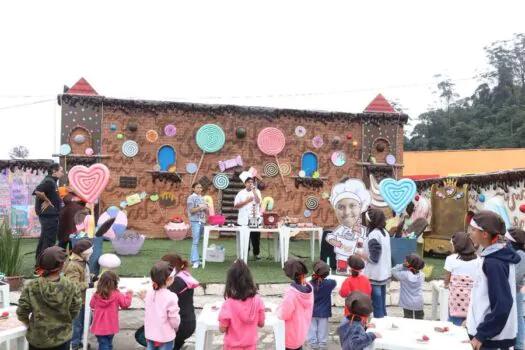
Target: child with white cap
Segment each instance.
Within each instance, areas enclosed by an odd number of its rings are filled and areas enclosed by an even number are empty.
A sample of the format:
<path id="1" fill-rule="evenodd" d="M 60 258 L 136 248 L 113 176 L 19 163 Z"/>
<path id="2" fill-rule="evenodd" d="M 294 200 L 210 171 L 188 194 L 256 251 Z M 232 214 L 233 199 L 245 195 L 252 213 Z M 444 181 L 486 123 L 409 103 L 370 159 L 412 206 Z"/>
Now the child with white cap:
<path id="1" fill-rule="evenodd" d="M 371 196 L 365 185 L 362 181 L 355 179 L 346 179 L 334 186 L 331 193 L 330 202 L 335 211 L 336 216 L 340 225 L 331 233 L 326 236 L 326 241 L 334 247 L 337 263 L 337 272 L 346 274 L 348 267 L 348 257 L 362 250 L 366 234 L 366 229 L 362 224 L 361 216 L 367 209 L 371 202 Z"/>

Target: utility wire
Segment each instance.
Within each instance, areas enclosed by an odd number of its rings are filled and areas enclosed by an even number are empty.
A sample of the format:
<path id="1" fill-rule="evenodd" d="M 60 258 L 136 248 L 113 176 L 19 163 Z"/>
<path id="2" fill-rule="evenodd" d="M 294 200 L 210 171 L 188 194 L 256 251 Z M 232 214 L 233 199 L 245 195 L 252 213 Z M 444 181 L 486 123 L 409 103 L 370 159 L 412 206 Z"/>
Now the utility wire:
<path id="1" fill-rule="evenodd" d="M 14 108 L 18 108 L 27 106 L 39 104 L 54 101 L 56 101 L 56 99 L 49 99 L 45 100 L 37 101 L 34 102 L 22 104 L 12 105 L 1 107 L 0 106 L 0 110 L 5 110 Z"/>

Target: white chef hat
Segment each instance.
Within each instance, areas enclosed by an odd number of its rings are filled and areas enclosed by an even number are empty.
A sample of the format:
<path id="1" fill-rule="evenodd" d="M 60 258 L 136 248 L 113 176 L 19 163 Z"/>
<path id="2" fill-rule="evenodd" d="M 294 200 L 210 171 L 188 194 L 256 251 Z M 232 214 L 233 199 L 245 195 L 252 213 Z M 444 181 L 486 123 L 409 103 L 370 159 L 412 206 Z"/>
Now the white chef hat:
<path id="1" fill-rule="evenodd" d="M 361 180 L 353 179 L 348 179 L 343 183 L 339 183 L 335 185 L 332 189 L 330 200 L 331 205 L 335 208 L 338 202 L 343 199 L 353 199 L 359 202 L 361 206 L 361 213 L 365 212 L 369 206 L 371 202 L 371 196 L 365 185 Z"/>
<path id="2" fill-rule="evenodd" d="M 239 177 L 244 184 L 248 179 L 253 179 L 253 177 L 252 173 L 247 171 L 243 171 L 239 176 Z"/>

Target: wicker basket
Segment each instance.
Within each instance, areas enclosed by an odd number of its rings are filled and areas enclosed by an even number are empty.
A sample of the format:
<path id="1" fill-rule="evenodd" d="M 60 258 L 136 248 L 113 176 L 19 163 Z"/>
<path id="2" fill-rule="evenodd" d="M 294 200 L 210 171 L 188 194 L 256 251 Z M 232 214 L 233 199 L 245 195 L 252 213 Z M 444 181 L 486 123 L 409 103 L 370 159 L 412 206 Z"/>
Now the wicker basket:
<path id="1" fill-rule="evenodd" d="M 190 228 L 189 224 L 185 224 L 181 223 L 181 224 L 174 228 L 175 224 L 170 226 L 169 224 L 164 226 L 164 230 L 166 234 L 170 239 L 175 240 L 181 240 L 185 239 Z"/>

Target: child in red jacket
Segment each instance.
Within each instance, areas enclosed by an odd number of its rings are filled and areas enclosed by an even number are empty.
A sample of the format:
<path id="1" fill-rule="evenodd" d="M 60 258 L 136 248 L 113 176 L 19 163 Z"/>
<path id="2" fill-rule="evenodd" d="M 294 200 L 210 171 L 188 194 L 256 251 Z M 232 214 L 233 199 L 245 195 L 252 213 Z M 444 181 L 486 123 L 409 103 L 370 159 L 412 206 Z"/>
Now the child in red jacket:
<path id="1" fill-rule="evenodd" d="M 371 296 L 371 285 L 367 276 L 366 276 L 361 273 L 364 268 L 365 264 L 362 258 L 356 255 L 353 255 L 348 258 L 348 264 L 351 270 L 351 274 L 343 283 L 340 289 L 339 293 L 342 298 L 346 298 L 353 292 L 358 290 L 364 293 L 369 296 Z M 345 316 L 349 316 L 349 310 L 345 304 Z"/>
<path id="2" fill-rule="evenodd" d="M 132 299 L 133 292 L 129 289 L 124 296 L 118 289 L 118 283 L 119 279 L 115 273 L 111 271 L 107 271 L 103 273 L 98 281 L 97 290 L 90 302 L 90 306 L 94 312 L 94 318 L 90 330 L 97 338 L 100 350 L 111 350 L 114 335 L 119 332 L 119 320 L 118 316 L 119 308 L 126 309 L 130 307 Z"/>

